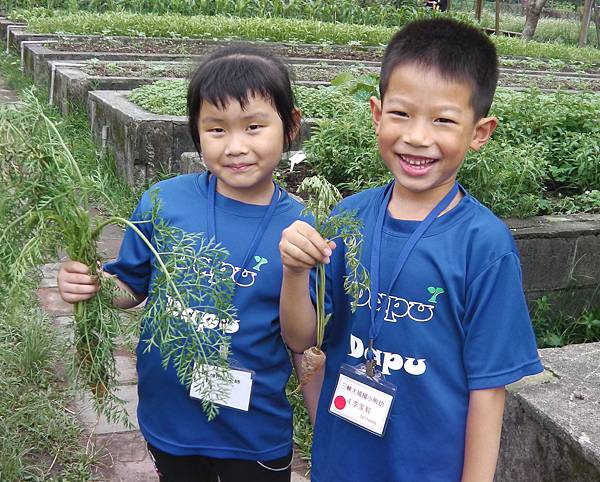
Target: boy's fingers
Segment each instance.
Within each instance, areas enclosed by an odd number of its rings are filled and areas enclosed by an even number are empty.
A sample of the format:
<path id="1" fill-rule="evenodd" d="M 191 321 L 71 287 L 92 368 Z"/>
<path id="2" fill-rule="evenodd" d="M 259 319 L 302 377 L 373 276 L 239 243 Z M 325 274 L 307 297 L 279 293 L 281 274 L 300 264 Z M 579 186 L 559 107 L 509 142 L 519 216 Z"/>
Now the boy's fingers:
<path id="1" fill-rule="evenodd" d="M 282 252 L 284 258 L 282 263 L 295 267 L 309 269 L 315 266 L 316 263 L 320 261 L 320 259 L 315 257 L 308 253 L 305 250 L 298 247 L 293 244 L 289 243 Z M 316 250 L 314 251 L 318 254 Z"/>
<path id="2" fill-rule="evenodd" d="M 319 252 L 321 256 L 327 256 L 327 257 L 331 255 L 331 249 L 328 244 L 314 228 L 306 223 L 298 224 L 298 232 L 305 238 L 309 240 L 312 244 Z"/>
<path id="3" fill-rule="evenodd" d="M 309 263 L 313 266 L 318 262 L 323 262 L 325 257 L 315 244 L 308 238 L 299 233 L 292 232 L 284 245 L 283 249 L 288 251 L 289 255 L 304 262 Z"/>

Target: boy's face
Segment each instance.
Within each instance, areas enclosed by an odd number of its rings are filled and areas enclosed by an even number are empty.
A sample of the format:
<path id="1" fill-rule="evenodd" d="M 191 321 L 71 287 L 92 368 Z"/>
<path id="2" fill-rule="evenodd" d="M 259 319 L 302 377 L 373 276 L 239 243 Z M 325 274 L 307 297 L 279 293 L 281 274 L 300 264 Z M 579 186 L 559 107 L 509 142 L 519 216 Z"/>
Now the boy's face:
<path id="1" fill-rule="evenodd" d="M 478 150 L 487 142 L 497 123 L 495 118 L 476 119 L 471 103 L 472 90 L 469 83 L 444 79 L 437 71 L 412 64 L 401 64 L 393 70 L 382 102 L 375 98 L 371 97 L 371 108 L 378 138 L 380 154 L 396 181 L 397 188 L 402 192 L 413 194 L 424 200 L 430 199 L 434 200 L 446 193 L 455 180 L 458 171 L 469 148 Z"/>

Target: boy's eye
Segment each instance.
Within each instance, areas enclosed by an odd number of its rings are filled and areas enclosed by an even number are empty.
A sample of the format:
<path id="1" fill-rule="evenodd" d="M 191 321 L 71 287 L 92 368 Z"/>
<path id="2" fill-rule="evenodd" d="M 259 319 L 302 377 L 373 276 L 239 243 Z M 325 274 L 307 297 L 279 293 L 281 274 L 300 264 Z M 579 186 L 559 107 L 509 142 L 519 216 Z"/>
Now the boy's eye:
<path id="1" fill-rule="evenodd" d="M 435 120 L 440 123 L 450 124 L 454 124 L 456 123 L 454 120 L 446 118 L 439 118 Z"/>
<path id="2" fill-rule="evenodd" d="M 408 114 L 406 112 L 402 111 L 391 111 L 390 113 L 395 116 L 400 117 L 408 117 Z"/>

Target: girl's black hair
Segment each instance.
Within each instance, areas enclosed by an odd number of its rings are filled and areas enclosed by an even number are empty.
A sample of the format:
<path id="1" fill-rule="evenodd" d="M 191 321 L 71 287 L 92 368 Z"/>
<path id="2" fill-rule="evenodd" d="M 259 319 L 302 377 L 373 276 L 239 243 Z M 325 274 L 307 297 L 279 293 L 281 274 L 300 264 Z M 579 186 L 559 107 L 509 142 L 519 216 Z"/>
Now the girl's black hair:
<path id="1" fill-rule="evenodd" d="M 285 149 L 289 148 L 296 131 L 295 119 L 293 113 L 295 101 L 291 87 L 289 71 L 284 62 L 271 53 L 255 46 L 244 44 L 237 44 L 217 49 L 208 56 L 193 74 L 188 88 L 187 103 L 190 130 L 197 152 L 201 151 L 198 128 L 200 110 L 204 101 L 223 109 L 231 100 L 237 100 L 243 109 L 247 106 L 249 98 L 253 96 L 261 96 L 271 102 L 283 123 Z"/>

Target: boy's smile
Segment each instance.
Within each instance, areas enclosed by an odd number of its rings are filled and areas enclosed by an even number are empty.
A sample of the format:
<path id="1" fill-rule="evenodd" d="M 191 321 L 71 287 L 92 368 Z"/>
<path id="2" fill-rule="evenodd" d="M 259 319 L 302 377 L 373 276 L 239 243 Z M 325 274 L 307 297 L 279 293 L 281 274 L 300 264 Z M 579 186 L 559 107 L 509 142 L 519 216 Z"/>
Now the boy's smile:
<path id="1" fill-rule="evenodd" d="M 442 77 L 436 70 L 410 63 L 397 66 L 392 73 L 382 102 L 375 98 L 371 98 L 371 108 L 378 138 L 380 153 L 388 168 L 396 180 L 395 197 L 417 201 L 430 210 L 451 188 L 469 147 L 477 150 L 487 142 L 496 124 L 495 118 L 474 119 L 475 115 L 471 103 L 472 89 L 469 83 Z"/>

